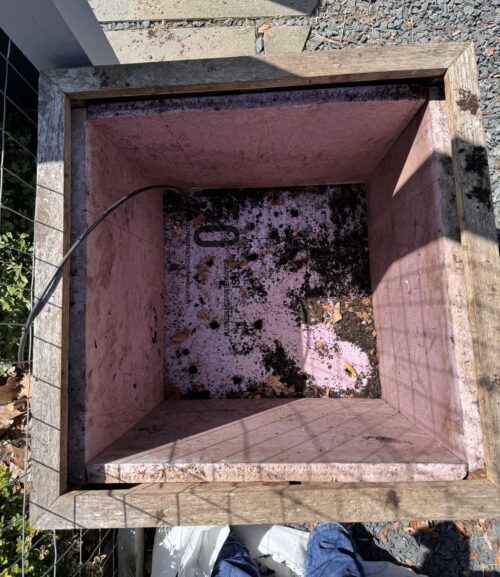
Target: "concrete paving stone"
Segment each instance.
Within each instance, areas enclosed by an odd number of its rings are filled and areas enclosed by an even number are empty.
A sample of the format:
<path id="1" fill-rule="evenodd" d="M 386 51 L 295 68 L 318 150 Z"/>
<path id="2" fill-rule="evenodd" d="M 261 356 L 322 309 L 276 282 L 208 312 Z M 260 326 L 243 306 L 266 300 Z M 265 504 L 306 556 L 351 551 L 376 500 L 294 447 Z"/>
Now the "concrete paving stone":
<path id="1" fill-rule="evenodd" d="M 140 29 L 111 31 L 105 33 L 121 64 L 123 63 L 155 62 L 173 60 L 184 60 L 238 56 L 255 56 L 255 34 L 254 27 L 240 27 L 179 28 L 171 29 Z"/>
<path id="2" fill-rule="evenodd" d="M 303 49 L 310 32 L 311 26 L 274 26 L 264 32 L 264 48 L 266 54 L 277 54 L 295 52 L 302 52 Z"/>
<path id="3" fill-rule="evenodd" d="M 253 18 L 310 15 L 318 0 L 176 0 L 88 0 L 99 22 L 111 22 L 125 20 L 181 20 L 204 19 L 237 18 Z"/>

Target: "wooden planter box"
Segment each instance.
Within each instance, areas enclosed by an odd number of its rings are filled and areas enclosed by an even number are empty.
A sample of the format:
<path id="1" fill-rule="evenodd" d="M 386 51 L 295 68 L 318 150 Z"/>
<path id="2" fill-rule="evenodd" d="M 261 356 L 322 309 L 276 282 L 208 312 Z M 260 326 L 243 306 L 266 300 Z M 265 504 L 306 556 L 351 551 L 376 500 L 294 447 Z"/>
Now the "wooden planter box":
<path id="1" fill-rule="evenodd" d="M 62 70 L 41 75 L 36 248 L 36 290 L 38 294 L 72 239 L 100 212 L 128 191 L 157 182 L 188 188 L 244 188 L 355 182 L 367 183 L 370 263 L 382 399 L 215 400 L 205 401 L 164 400 L 164 275 L 162 195 L 154 191 L 137 198 L 95 230 L 35 325 L 31 516 L 35 528 L 156 526 L 165 524 L 276 523 L 312 520 L 367 521 L 398 519 L 496 517 L 500 512 L 498 452 L 499 444 L 499 265 L 473 47 L 461 44 L 440 45 L 339 51 L 335 53 L 132 65 Z M 295 430 L 291 447 L 286 432 Z"/>

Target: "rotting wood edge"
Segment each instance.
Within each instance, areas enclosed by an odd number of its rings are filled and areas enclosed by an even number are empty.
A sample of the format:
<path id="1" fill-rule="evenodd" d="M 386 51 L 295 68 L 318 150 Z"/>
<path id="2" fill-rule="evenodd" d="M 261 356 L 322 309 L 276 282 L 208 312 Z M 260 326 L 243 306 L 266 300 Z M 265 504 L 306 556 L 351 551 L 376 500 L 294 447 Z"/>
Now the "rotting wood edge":
<path id="1" fill-rule="evenodd" d="M 33 484 L 41 488 L 30 506 L 31 523 L 35 528 L 112 527 L 133 527 L 171 524 L 288 522 L 304 520 L 304 516 L 313 520 L 362 521 L 425 518 L 442 519 L 496 516 L 500 514 L 499 465 L 495 460 L 500 442 L 498 432 L 500 428 L 498 366 L 500 362 L 477 337 L 477 326 L 486 320 L 478 298 L 489 269 L 479 274 L 470 255 L 480 248 L 492 256 L 491 244 L 468 233 L 468 227 L 490 237 L 492 219 L 478 224 L 473 211 L 478 209 L 467 196 L 468 185 L 458 152 L 454 149 L 453 162 L 459 210 L 462 215 L 462 239 L 468 272 L 467 287 L 472 328 L 475 333 L 477 374 L 482 383 L 479 402 L 487 453 L 487 480 L 468 480 L 453 482 L 318 485 L 313 483 L 293 485 L 275 483 L 237 484 L 218 483 L 147 486 L 110 490 L 75 490 L 65 493 L 65 467 L 49 468 L 43 464 L 43 455 L 34 455 Z M 444 77 L 450 125 L 454 135 L 467 135 L 470 110 L 460 110 L 457 98 L 463 89 L 478 97 L 473 45 L 441 44 L 435 46 L 353 50 L 318 56 L 310 55 L 226 59 L 223 73 L 215 69 L 215 61 L 164 63 L 54 71 L 42 79 L 40 92 L 45 101 L 56 85 L 59 90 L 49 106 L 63 108 L 63 113 L 65 182 L 61 182 L 56 166 L 50 186 L 68 191 L 68 141 L 70 133 L 70 100 L 124 96 L 282 87 L 418 78 Z M 60 452 L 59 464 L 66 454 L 66 423 L 67 407 L 63 396 L 56 406 L 49 406 L 50 418 L 60 425 L 48 428 L 48 446 Z M 40 127 L 40 151 L 46 146 L 61 127 L 45 109 Z M 33 403 L 47 387 L 54 386 L 67 391 L 66 353 L 63 352 L 61 371 L 57 383 L 47 384 L 39 380 Z M 61 344 L 68 327 L 61 310 L 55 334 L 46 335 L 49 342 Z M 477 146 L 484 148 L 484 135 L 480 121 L 473 128 Z M 494 321 L 487 321 L 487 336 L 498 330 Z M 55 262 L 62 247 L 50 245 Z M 43 201 L 43 188 L 39 182 L 38 203 Z M 67 297 L 63 299 L 67 319 Z M 39 230 L 40 241 L 44 243 L 44 234 Z M 164 85 L 170 71 L 170 85 Z M 241 68 L 241 72 L 235 78 L 234 71 Z M 200 70 L 205 71 L 200 84 Z M 491 294 L 483 297 L 491 302 Z"/>

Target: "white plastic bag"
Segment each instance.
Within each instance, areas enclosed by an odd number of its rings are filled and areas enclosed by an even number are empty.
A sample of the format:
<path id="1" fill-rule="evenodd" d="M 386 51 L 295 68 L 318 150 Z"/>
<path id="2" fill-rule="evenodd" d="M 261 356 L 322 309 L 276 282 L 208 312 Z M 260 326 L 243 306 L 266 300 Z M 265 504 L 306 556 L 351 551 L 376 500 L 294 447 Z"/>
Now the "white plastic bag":
<path id="1" fill-rule="evenodd" d="M 229 525 L 219 526 L 177 527 L 157 529 L 154 546 L 152 577 L 210 577 L 217 557 L 230 531 Z M 242 525 L 233 527 L 234 536 L 249 550 L 250 556 L 262 566 L 275 572 L 275 577 L 305 577 L 305 556 L 310 533 L 278 525 Z M 411 569 L 395 565 L 389 562 L 375 562 L 365 561 L 359 558 L 367 577 L 416 577 Z"/>

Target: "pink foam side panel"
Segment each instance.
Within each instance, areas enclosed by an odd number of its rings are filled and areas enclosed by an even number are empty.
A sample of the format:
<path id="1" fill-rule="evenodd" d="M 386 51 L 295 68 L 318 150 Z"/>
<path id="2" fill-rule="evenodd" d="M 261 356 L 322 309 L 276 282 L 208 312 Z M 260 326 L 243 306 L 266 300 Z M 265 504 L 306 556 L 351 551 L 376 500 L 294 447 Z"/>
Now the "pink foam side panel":
<path id="1" fill-rule="evenodd" d="M 85 427 L 86 461 L 94 456 L 133 425 L 163 399 L 163 308 L 163 261 L 164 257 L 163 234 L 163 201 L 161 192 L 146 192 L 147 198 L 138 197 L 120 208 L 95 230 L 87 242 L 86 285 L 86 417 Z M 88 126 L 86 132 L 88 193 L 87 198 L 87 222 L 92 222 L 97 215 L 120 197 L 149 181 L 138 167 L 124 159 L 120 151 L 92 126 Z"/>
<path id="2" fill-rule="evenodd" d="M 456 480 L 464 477 L 468 468 L 460 459 L 383 400 L 357 399 L 230 400 L 166 401 L 87 465 L 88 481 L 100 483 L 186 482 L 201 481 L 251 482 L 257 481 L 378 482 L 441 480 Z"/>
<path id="3" fill-rule="evenodd" d="M 163 102 L 138 103 L 90 108 L 91 122 L 106 133 L 107 137 L 145 169 L 153 178 L 183 187 L 219 188 L 296 186 L 317 184 L 365 182 L 387 150 L 425 101 L 426 94 L 421 87 L 410 88 L 402 86 L 391 86 L 325 89 L 306 92 L 253 94 L 168 100 Z"/>
<path id="4" fill-rule="evenodd" d="M 425 109 L 418 114 L 380 163 L 368 183 L 368 214 L 371 274 L 382 398 L 459 456 L 466 458 L 471 468 L 480 468 L 483 458 L 480 426 L 474 377 L 470 372 L 473 366 L 472 347 L 468 325 L 461 267 L 461 249 L 455 222 L 456 212 L 451 172 L 450 145 L 442 102 L 430 100 Z"/>

